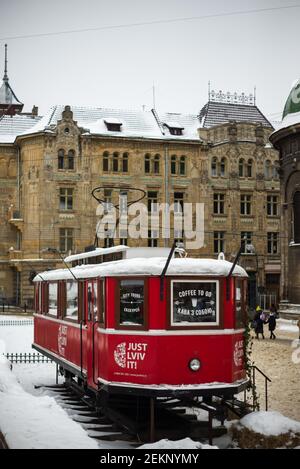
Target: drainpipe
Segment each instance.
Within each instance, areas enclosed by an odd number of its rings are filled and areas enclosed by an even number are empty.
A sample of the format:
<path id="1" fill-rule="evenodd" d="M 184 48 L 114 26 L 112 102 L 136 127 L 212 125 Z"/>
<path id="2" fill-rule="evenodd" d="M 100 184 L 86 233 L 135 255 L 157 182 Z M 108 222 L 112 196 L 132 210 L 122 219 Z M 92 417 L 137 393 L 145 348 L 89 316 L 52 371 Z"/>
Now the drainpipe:
<path id="1" fill-rule="evenodd" d="M 169 208 L 169 168 L 169 152 L 168 145 L 166 145 L 165 148 L 165 202 L 166 204 L 165 213 L 166 221 L 168 218 L 166 217 L 170 217 Z M 167 238 L 164 238 L 164 247 L 168 247 L 170 239 L 169 241 Z"/>
<path id="2" fill-rule="evenodd" d="M 20 205 L 21 207 L 20 198 L 20 180 L 21 170 L 20 165 L 21 167 L 20 154 L 20 148 L 21 147 L 17 146 L 17 210 L 20 211 Z"/>

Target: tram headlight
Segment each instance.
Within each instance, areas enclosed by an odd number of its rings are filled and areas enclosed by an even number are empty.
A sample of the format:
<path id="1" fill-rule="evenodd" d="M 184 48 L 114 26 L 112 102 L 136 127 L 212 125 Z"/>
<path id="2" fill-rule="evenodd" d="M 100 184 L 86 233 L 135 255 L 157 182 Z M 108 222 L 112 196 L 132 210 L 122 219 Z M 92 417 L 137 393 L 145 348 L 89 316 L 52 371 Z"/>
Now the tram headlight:
<path id="1" fill-rule="evenodd" d="M 191 371 L 198 371 L 200 369 L 201 365 L 201 363 L 199 359 L 195 358 L 193 359 L 191 359 L 189 363 L 189 367 Z"/>

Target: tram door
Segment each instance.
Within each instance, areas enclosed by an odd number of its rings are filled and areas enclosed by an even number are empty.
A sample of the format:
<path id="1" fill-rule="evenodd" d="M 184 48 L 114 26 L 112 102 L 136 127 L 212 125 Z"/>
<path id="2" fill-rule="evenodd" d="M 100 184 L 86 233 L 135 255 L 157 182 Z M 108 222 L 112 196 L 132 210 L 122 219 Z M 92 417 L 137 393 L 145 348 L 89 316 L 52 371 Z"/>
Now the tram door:
<path id="1" fill-rule="evenodd" d="M 91 280 L 86 282 L 86 295 L 85 295 L 87 304 L 86 310 L 87 318 L 86 316 L 87 326 L 87 362 L 88 384 L 93 387 L 95 387 L 97 382 L 98 358 L 96 339 L 96 331 L 98 323 L 98 301 L 97 280 Z"/>

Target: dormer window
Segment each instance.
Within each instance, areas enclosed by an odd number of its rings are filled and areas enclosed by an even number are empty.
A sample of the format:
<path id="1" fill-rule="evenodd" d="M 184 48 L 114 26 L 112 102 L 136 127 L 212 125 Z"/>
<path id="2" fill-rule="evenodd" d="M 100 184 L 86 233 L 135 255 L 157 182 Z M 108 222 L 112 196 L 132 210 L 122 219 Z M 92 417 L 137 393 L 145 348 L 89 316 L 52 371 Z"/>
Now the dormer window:
<path id="1" fill-rule="evenodd" d="M 184 126 L 183 128 L 180 124 L 173 122 L 169 122 L 164 124 L 168 129 L 171 135 L 174 135 L 179 136 L 183 135 Z"/>
<path id="2" fill-rule="evenodd" d="M 108 131 L 117 132 L 121 132 L 121 130 L 122 122 L 117 119 L 111 118 L 107 119 L 104 120 L 104 121 L 106 125 Z"/>

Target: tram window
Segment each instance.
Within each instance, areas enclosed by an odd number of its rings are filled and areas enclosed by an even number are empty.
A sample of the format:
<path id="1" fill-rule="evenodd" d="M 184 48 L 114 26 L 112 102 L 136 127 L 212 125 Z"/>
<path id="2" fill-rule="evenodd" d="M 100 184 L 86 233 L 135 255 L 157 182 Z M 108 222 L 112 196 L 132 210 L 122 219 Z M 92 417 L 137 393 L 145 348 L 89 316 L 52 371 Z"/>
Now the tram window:
<path id="1" fill-rule="evenodd" d="M 243 283 L 241 280 L 236 278 L 235 281 L 235 327 L 238 328 L 242 328 L 245 326 L 244 313 Z"/>
<path id="2" fill-rule="evenodd" d="M 144 280 L 135 280 L 120 280 L 120 325 L 127 326 L 144 326 Z"/>
<path id="3" fill-rule="evenodd" d="M 219 281 L 207 281 L 173 280 L 171 283 L 171 325 L 188 326 L 215 325 L 219 324 Z"/>
<path id="4" fill-rule="evenodd" d="M 105 281 L 103 280 L 98 280 L 97 286 L 98 288 L 98 319 L 100 323 L 104 325 L 105 321 Z"/>
<path id="5" fill-rule="evenodd" d="M 48 313 L 49 297 L 49 287 L 47 283 L 46 282 L 42 282 L 40 287 L 41 299 L 41 303 L 40 308 L 41 314 L 46 314 Z"/>
<path id="6" fill-rule="evenodd" d="M 39 281 L 38 286 L 38 310 L 41 314 L 43 310 L 42 303 L 42 285 Z"/>
<path id="7" fill-rule="evenodd" d="M 65 316 L 70 319 L 78 320 L 78 286 L 77 282 L 71 281 L 67 281 L 66 284 L 66 309 Z"/>
<path id="8" fill-rule="evenodd" d="M 42 286 L 40 282 L 37 282 L 35 288 L 35 312 L 37 313 L 41 313 L 42 311 L 42 303 L 41 292 Z"/>
<path id="9" fill-rule="evenodd" d="M 97 281 L 89 281 L 87 287 L 87 294 L 88 314 L 88 320 L 91 321 L 97 321 L 98 319 L 98 296 Z"/>
<path id="10" fill-rule="evenodd" d="M 49 297 L 48 308 L 48 314 L 53 316 L 57 316 L 58 300 L 58 287 L 57 283 L 49 283 L 48 288 L 49 294 L 48 299 Z"/>

